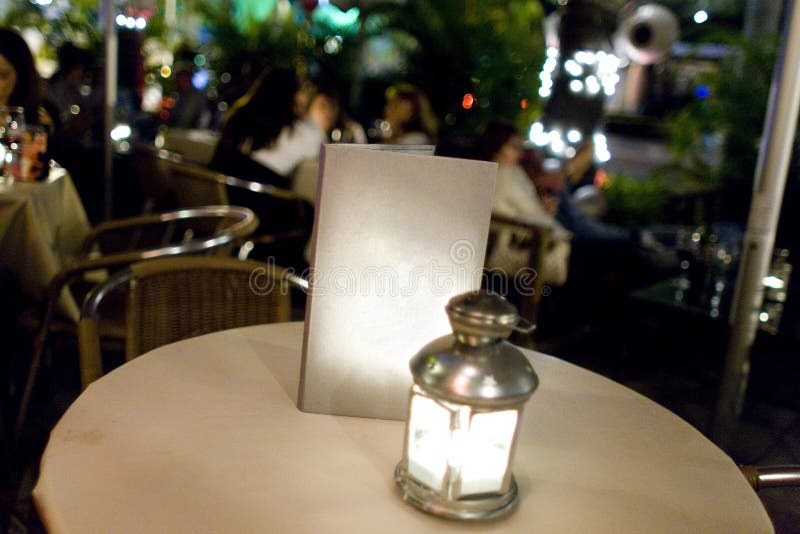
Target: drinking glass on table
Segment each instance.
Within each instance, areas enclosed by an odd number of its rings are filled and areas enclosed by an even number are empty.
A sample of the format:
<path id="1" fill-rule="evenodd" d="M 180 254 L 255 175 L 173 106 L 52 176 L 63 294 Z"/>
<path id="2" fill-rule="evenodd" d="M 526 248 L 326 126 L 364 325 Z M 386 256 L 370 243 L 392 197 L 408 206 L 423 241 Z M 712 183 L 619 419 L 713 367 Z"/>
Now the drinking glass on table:
<path id="1" fill-rule="evenodd" d="M 2 145 L 2 178 L 4 183 L 8 184 L 13 183 L 14 178 L 11 169 L 12 164 L 15 159 L 19 159 L 22 146 L 23 137 L 26 130 L 26 125 L 24 113 L 24 108 L 20 106 L 0 106 L 0 145 Z"/>

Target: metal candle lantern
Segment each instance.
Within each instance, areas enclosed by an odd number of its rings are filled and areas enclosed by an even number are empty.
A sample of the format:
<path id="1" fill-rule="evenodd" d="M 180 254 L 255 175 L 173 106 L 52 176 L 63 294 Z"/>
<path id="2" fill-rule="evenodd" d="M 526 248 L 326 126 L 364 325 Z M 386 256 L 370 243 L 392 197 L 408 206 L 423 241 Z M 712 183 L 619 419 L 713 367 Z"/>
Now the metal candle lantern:
<path id="1" fill-rule="evenodd" d="M 488 519 L 503 516 L 514 508 L 518 500 L 516 483 L 512 474 L 512 461 L 523 407 L 538 385 L 538 379 L 525 355 L 506 340 L 513 330 L 531 332 L 533 325 L 519 326 L 521 319 L 513 305 L 501 296 L 483 291 L 458 295 L 449 301 L 446 308 L 454 333 L 438 338 L 421 349 L 409 362 L 414 381 L 411 389 L 403 458 L 397 466 L 395 478 L 406 500 L 429 513 L 456 519 Z"/>

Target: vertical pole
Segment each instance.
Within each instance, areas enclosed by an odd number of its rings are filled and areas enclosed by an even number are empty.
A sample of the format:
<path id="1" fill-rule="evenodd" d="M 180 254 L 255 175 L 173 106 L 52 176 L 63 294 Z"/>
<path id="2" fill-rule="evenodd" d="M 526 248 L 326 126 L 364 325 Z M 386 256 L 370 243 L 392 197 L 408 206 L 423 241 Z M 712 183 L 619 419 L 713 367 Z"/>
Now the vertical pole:
<path id="1" fill-rule="evenodd" d="M 164 22 L 165 28 L 165 39 L 169 46 L 176 45 L 179 40 L 179 22 L 177 18 L 177 0 L 165 0 Z"/>
<path id="2" fill-rule="evenodd" d="M 783 0 L 747 0 L 744 22 L 744 35 L 750 39 L 761 39 L 770 37 L 778 34 L 779 30 L 781 13 L 783 12 Z"/>
<path id="3" fill-rule="evenodd" d="M 115 18 L 116 13 L 113 0 L 103 0 L 105 35 L 104 39 L 105 51 L 105 72 L 104 133 L 104 217 L 107 221 L 113 217 L 113 165 L 114 149 L 111 137 L 111 131 L 114 127 L 115 115 L 115 110 L 117 102 L 117 85 L 118 39 Z"/>
<path id="4" fill-rule="evenodd" d="M 164 21 L 167 28 L 174 28 L 177 21 L 177 15 L 176 0 L 165 0 L 165 10 Z"/>
<path id="5" fill-rule="evenodd" d="M 800 3 L 793 1 L 790 7 L 786 36 L 776 63 L 754 182 L 753 195 L 743 245 L 743 253 L 738 273 L 732 311 L 732 329 L 727 350 L 719 395 L 710 435 L 719 446 L 726 447 L 742 411 L 750 370 L 750 351 L 754 341 L 758 325 L 758 316 L 763 300 L 763 280 L 769 268 L 797 123 L 798 108 L 800 104 Z"/>

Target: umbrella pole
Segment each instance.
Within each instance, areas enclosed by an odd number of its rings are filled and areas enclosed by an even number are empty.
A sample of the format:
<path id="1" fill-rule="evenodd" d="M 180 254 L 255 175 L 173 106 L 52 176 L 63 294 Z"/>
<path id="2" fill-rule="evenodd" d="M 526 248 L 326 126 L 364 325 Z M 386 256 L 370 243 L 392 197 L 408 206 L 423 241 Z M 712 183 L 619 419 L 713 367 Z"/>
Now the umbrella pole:
<path id="1" fill-rule="evenodd" d="M 114 148 L 111 135 L 115 120 L 115 110 L 117 102 L 117 85 L 118 39 L 115 18 L 115 8 L 112 0 L 103 0 L 104 22 L 105 33 L 104 42 L 105 53 L 104 100 L 104 140 L 103 144 L 104 154 L 104 219 L 109 221 L 113 216 L 113 168 Z"/>
<path id="2" fill-rule="evenodd" d="M 747 226 L 743 240 L 743 251 L 738 272 L 731 314 L 732 325 L 717 404 L 711 428 L 711 438 L 723 448 L 727 446 L 742 410 L 750 372 L 750 353 L 758 327 L 758 317 L 763 301 L 763 280 L 769 268 L 797 123 L 798 107 L 800 103 L 800 2 L 792 2 L 784 40 L 774 73 L 763 133 L 763 138 L 754 178 L 753 192 Z"/>

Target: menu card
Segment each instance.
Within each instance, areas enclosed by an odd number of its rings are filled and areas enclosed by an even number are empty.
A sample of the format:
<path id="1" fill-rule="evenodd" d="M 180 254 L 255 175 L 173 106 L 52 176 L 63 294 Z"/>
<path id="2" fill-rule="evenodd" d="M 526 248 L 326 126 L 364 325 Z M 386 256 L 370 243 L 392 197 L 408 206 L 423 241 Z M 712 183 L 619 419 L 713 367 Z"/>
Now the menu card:
<path id="1" fill-rule="evenodd" d="M 480 288 L 497 168 L 494 163 L 424 155 L 424 150 L 406 154 L 389 144 L 390 150 L 331 144 L 324 146 L 321 153 L 311 256 L 298 407 L 306 412 L 400 420 L 406 417 L 409 388 L 412 382 L 408 361 L 427 342 L 451 332 L 444 306 L 452 296 Z"/>

